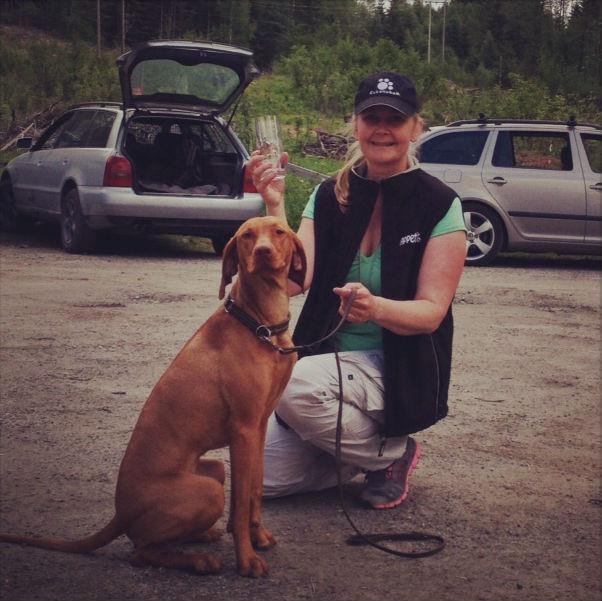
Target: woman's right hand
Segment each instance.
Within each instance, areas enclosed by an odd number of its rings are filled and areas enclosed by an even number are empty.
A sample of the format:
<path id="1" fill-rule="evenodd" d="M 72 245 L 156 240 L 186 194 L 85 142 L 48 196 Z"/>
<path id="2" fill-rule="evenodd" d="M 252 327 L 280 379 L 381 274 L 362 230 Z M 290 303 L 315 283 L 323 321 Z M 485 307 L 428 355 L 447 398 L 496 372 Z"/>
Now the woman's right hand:
<path id="1" fill-rule="evenodd" d="M 270 215 L 280 215 L 284 210 L 284 202 L 285 180 L 282 176 L 282 172 L 274 169 L 272 165 L 266 161 L 260 151 L 256 150 L 252 154 L 245 168 L 250 175 L 256 188 L 261 195 L 266 206 L 267 213 Z M 288 155 L 285 151 L 281 156 L 281 165 L 284 170 L 288 162 Z"/>

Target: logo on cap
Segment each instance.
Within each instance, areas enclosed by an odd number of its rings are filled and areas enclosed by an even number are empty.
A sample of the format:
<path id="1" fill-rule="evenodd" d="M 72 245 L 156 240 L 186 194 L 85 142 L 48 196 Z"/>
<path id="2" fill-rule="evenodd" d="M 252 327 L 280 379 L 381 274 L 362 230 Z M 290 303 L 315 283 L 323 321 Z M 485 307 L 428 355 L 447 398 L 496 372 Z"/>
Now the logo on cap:
<path id="1" fill-rule="evenodd" d="M 394 89 L 393 82 L 392 82 L 387 78 L 379 78 L 377 86 L 378 90 L 383 91 L 390 91 Z"/>
<path id="2" fill-rule="evenodd" d="M 394 85 L 392 81 L 388 78 L 379 78 L 376 86 L 377 90 L 370 90 L 368 95 L 378 95 L 385 94 L 389 95 L 400 96 L 400 93 L 394 90 Z"/>

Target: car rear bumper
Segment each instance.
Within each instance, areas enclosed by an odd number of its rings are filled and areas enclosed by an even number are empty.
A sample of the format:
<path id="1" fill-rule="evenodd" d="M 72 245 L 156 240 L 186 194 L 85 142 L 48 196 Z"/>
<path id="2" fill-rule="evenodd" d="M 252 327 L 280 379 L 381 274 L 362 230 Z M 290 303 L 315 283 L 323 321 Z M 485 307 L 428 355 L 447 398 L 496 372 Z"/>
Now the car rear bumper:
<path id="1" fill-rule="evenodd" d="M 231 232 L 247 219 L 260 215 L 265 207 L 259 193 L 246 193 L 243 197 L 205 196 L 178 196 L 163 194 L 137 194 L 129 188 L 79 187 L 82 211 L 90 227 L 97 229 L 121 227 L 135 227 L 151 231 L 166 233 L 192 233 L 209 235 L 213 233 Z"/>

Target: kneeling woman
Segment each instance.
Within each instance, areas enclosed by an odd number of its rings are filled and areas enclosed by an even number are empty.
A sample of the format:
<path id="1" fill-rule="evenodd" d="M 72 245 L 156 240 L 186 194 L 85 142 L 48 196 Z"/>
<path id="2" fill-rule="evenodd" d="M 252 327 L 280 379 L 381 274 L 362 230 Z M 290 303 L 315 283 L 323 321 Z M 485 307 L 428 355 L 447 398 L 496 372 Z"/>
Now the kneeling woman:
<path id="1" fill-rule="evenodd" d="M 414 84 L 405 76 L 392 72 L 381 72 L 365 78 L 358 87 L 354 110 L 355 151 L 337 176 L 320 184 L 308 200 L 298 232 L 307 254 L 308 268 L 304 289 L 309 292 L 294 333 L 295 345 L 310 343 L 323 337 L 347 309 L 352 289 L 357 290 L 345 324 L 335 337 L 299 360 L 267 430 L 264 472 L 264 496 L 272 497 L 327 488 L 336 484 L 335 441 L 339 390 L 334 348 L 339 350 L 343 376 L 344 402 L 341 447 L 344 479 L 349 479 L 361 471 L 367 473 L 361 500 L 376 509 L 396 507 L 407 498 L 410 476 L 420 457 L 420 443 L 409 435 L 425 429 L 447 415 L 453 328 L 451 305 L 462 272 L 466 249 L 465 228 L 460 201 L 449 187 L 421 170 L 409 150 L 423 129 Z M 257 152 L 247 165 L 266 204 L 267 213 L 285 219 L 284 182 Z M 297 285 L 290 284 L 291 295 L 303 292 Z"/>

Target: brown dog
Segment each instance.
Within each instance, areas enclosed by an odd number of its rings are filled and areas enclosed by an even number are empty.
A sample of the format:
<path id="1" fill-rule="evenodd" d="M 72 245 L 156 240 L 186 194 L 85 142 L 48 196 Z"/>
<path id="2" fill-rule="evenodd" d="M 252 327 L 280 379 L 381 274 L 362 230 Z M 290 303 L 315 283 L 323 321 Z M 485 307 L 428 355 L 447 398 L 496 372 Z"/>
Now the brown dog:
<path id="1" fill-rule="evenodd" d="M 229 445 L 231 462 L 231 503 L 228 530 L 233 532 L 239 574 L 257 577 L 267 573 L 267 563 L 252 548 L 267 549 L 275 544 L 275 539 L 261 523 L 260 512 L 263 475 L 263 448 L 267 421 L 288 380 L 297 355 L 280 354 L 254 334 L 251 329 L 220 307 L 184 346 L 154 388 L 142 410 L 121 463 L 116 490 L 116 512 L 109 524 L 92 536 L 76 541 L 52 540 L 0 535 L 0 541 L 22 543 L 48 549 L 77 553 L 90 552 L 126 533 L 136 546 L 133 563 L 194 570 L 200 573 L 215 573 L 221 568 L 221 561 L 208 553 L 184 554 L 169 548 L 177 543 L 215 540 L 220 534 L 212 528 L 224 511 L 224 468 L 222 462 L 199 458 L 207 451 Z M 305 255 L 299 239 L 286 225 L 272 217 L 250 219 L 241 226 L 224 251 L 220 299 L 237 271 L 238 276 L 230 295 L 235 305 L 261 324 L 284 324 L 284 331 L 271 337 L 271 341 L 281 346 L 290 346 L 292 342 L 286 327 L 289 303 L 287 288 L 288 277 L 302 285 L 306 269 Z"/>

